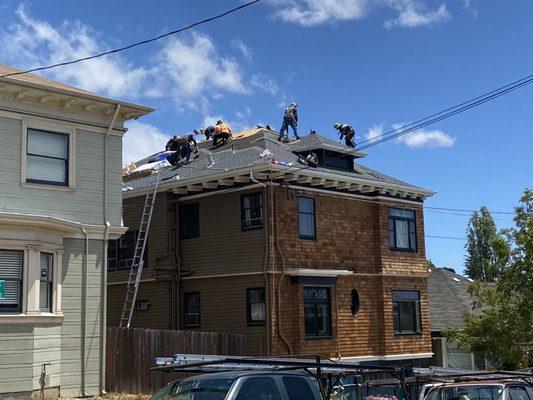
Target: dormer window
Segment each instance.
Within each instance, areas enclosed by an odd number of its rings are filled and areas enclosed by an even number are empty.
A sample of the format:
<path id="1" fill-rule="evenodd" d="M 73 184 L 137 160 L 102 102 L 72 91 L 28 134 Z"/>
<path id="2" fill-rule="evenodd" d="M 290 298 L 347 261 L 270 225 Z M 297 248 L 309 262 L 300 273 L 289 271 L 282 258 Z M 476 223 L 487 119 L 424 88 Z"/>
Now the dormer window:
<path id="1" fill-rule="evenodd" d="M 324 167 L 336 169 L 349 171 L 353 171 L 353 156 L 326 150 L 324 155 L 324 159 L 323 163 Z"/>

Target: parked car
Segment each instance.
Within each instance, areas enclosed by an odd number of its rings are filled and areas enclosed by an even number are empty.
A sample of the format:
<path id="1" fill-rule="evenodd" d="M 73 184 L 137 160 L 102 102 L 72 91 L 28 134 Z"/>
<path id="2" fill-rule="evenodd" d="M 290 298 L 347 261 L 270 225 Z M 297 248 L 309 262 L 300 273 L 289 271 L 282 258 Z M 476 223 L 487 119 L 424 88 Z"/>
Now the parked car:
<path id="1" fill-rule="evenodd" d="M 223 372 L 207 374 L 190 377 L 172 382 L 153 395 L 150 400 L 323 400 L 316 379 L 303 372 L 234 371 L 236 372 Z"/>
<path id="2" fill-rule="evenodd" d="M 441 383 L 426 390 L 424 400 L 533 400 L 533 389 L 531 384 L 524 381 L 518 381 L 502 380 L 500 381 L 487 381 L 483 382 L 477 381 L 446 383 Z"/>

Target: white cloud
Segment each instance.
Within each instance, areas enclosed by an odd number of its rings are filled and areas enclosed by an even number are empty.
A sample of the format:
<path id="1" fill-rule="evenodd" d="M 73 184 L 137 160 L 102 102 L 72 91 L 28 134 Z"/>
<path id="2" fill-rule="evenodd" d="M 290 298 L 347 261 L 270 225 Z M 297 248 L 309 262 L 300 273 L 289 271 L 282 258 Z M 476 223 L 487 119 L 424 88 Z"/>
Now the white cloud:
<path id="1" fill-rule="evenodd" d="M 275 80 L 262 73 L 257 74 L 253 75 L 250 81 L 251 85 L 255 88 L 270 94 L 270 95 L 275 96 L 277 95 L 279 89 L 277 84 Z"/>
<path id="2" fill-rule="evenodd" d="M 383 134 L 383 124 L 379 124 L 381 125 L 375 125 L 369 129 L 366 135 L 365 136 L 366 140 L 370 140 L 374 139 Z"/>
<path id="3" fill-rule="evenodd" d="M 449 13 L 445 4 L 442 5 L 434 10 L 429 10 L 425 4 L 418 0 L 389 0 L 389 5 L 398 11 L 398 16 L 385 22 L 384 25 L 388 30 L 396 26 L 408 28 L 413 28 L 423 26 L 430 26 L 445 22 L 452 18 L 451 14 Z"/>
<path id="4" fill-rule="evenodd" d="M 126 123 L 128 131 L 124 137 L 123 144 L 123 152 L 122 159 L 124 164 L 140 160 L 150 155 L 163 150 L 166 143 L 171 136 L 163 134 L 159 129 L 152 125 L 136 121 L 130 121 Z"/>
<path id="5" fill-rule="evenodd" d="M 157 97 L 166 95 L 170 92 L 179 108 L 193 110 L 206 109 L 209 99 L 224 92 L 237 93 L 244 93 L 248 91 L 243 82 L 243 73 L 235 58 L 223 56 L 219 54 L 212 39 L 208 36 L 202 34 L 194 33 L 188 38 L 173 38 L 168 41 L 157 56 L 158 67 L 156 67 L 156 85 L 150 94 Z"/>
<path id="6" fill-rule="evenodd" d="M 334 23 L 340 21 L 357 20 L 362 18 L 365 14 L 368 0 L 270 0 L 270 3 L 277 8 L 274 15 L 281 20 L 298 24 L 305 27 L 309 27 L 327 23 Z"/>
<path id="7" fill-rule="evenodd" d="M 246 61 L 248 62 L 252 62 L 253 60 L 253 50 L 242 41 L 243 40 L 237 39 L 235 39 L 231 41 L 232 46 L 238 50 Z"/>
<path id="8" fill-rule="evenodd" d="M 10 25 L 6 30 L 0 29 L 0 51 L 3 63 L 10 63 L 21 68 L 26 68 L 63 62 L 92 55 L 109 49 L 100 35 L 90 27 L 79 22 L 70 22 L 66 21 L 57 26 L 53 26 L 47 22 L 32 18 L 28 13 L 24 5 L 20 5 L 16 10 L 17 22 Z M 146 77 L 147 71 L 143 68 L 134 67 L 120 56 L 116 55 L 112 55 L 54 69 L 45 72 L 46 76 L 92 91 L 111 96 L 123 96 L 134 97 L 138 95 L 143 81 Z"/>
<path id="9" fill-rule="evenodd" d="M 397 140 L 411 148 L 427 148 L 448 147 L 452 147 L 456 141 L 454 137 L 440 130 L 429 130 L 421 129 L 399 137 Z M 392 128 L 397 129 L 406 124 L 395 124 Z"/>

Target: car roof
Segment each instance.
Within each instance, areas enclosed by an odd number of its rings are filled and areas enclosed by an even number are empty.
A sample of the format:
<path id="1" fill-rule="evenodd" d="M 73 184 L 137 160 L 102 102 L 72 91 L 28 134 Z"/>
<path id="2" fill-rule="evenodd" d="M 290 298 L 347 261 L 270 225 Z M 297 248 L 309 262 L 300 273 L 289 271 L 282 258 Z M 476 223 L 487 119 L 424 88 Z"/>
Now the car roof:
<path id="1" fill-rule="evenodd" d="M 491 385 L 499 386 L 503 385 L 507 386 L 512 385 L 519 385 L 528 386 L 529 384 L 523 381 L 517 380 L 478 380 L 474 381 L 468 381 L 448 383 L 443 383 L 437 387 L 455 387 L 460 386 L 473 385 L 477 386 L 482 385 L 486 386 Z"/>
<path id="2" fill-rule="evenodd" d="M 304 372 L 294 371 L 244 371 L 228 371 L 222 372 L 210 373 L 199 375 L 193 376 L 180 380 L 184 382 L 188 381 L 192 381 L 212 379 L 235 379 L 243 377 L 268 376 L 290 376 L 309 377 L 309 374 Z"/>

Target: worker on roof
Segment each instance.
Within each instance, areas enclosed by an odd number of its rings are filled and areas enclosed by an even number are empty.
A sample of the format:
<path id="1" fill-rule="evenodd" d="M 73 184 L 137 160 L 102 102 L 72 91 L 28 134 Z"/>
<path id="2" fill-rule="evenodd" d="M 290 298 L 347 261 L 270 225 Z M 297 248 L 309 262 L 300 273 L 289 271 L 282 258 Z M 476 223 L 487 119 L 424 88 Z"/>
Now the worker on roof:
<path id="1" fill-rule="evenodd" d="M 353 148 L 357 147 L 354 141 L 355 133 L 354 129 L 349 125 L 345 124 L 336 123 L 333 125 L 334 129 L 335 129 L 339 131 L 339 142 L 340 140 L 341 142 L 344 137 L 345 143 L 345 145 L 349 147 Z"/>
<path id="2" fill-rule="evenodd" d="M 205 135 L 205 139 L 206 141 L 211 139 L 211 137 L 213 137 L 215 131 L 215 127 L 209 125 L 206 128 L 202 129 L 199 130 L 199 133 Z"/>
<path id="3" fill-rule="evenodd" d="M 297 133 L 298 113 L 297 109 L 298 105 L 293 102 L 290 106 L 286 108 L 284 113 L 282 125 L 278 137 L 278 142 L 285 138 L 285 132 L 288 141 L 288 130 L 289 126 L 291 126 L 296 140 L 299 140 L 299 137 Z"/>
<path id="4" fill-rule="evenodd" d="M 165 150 L 168 151 L 179 151 L 180 149 L 180 137 L 177 135 L 173 135 L 172 137 L 167 143 L 165 147 Z"/>
<path id="5" fill-rule="evenodd" d="M 219 145 L 219 141 L 221 142 L 220 145 L 222 145 L 226 143 L 232 136 L 232 129 L 226 124 L 221 120 L 218 120 L 216 125 L 215 128 L 213 136 L 213 147 L 217 147 Z"/>

